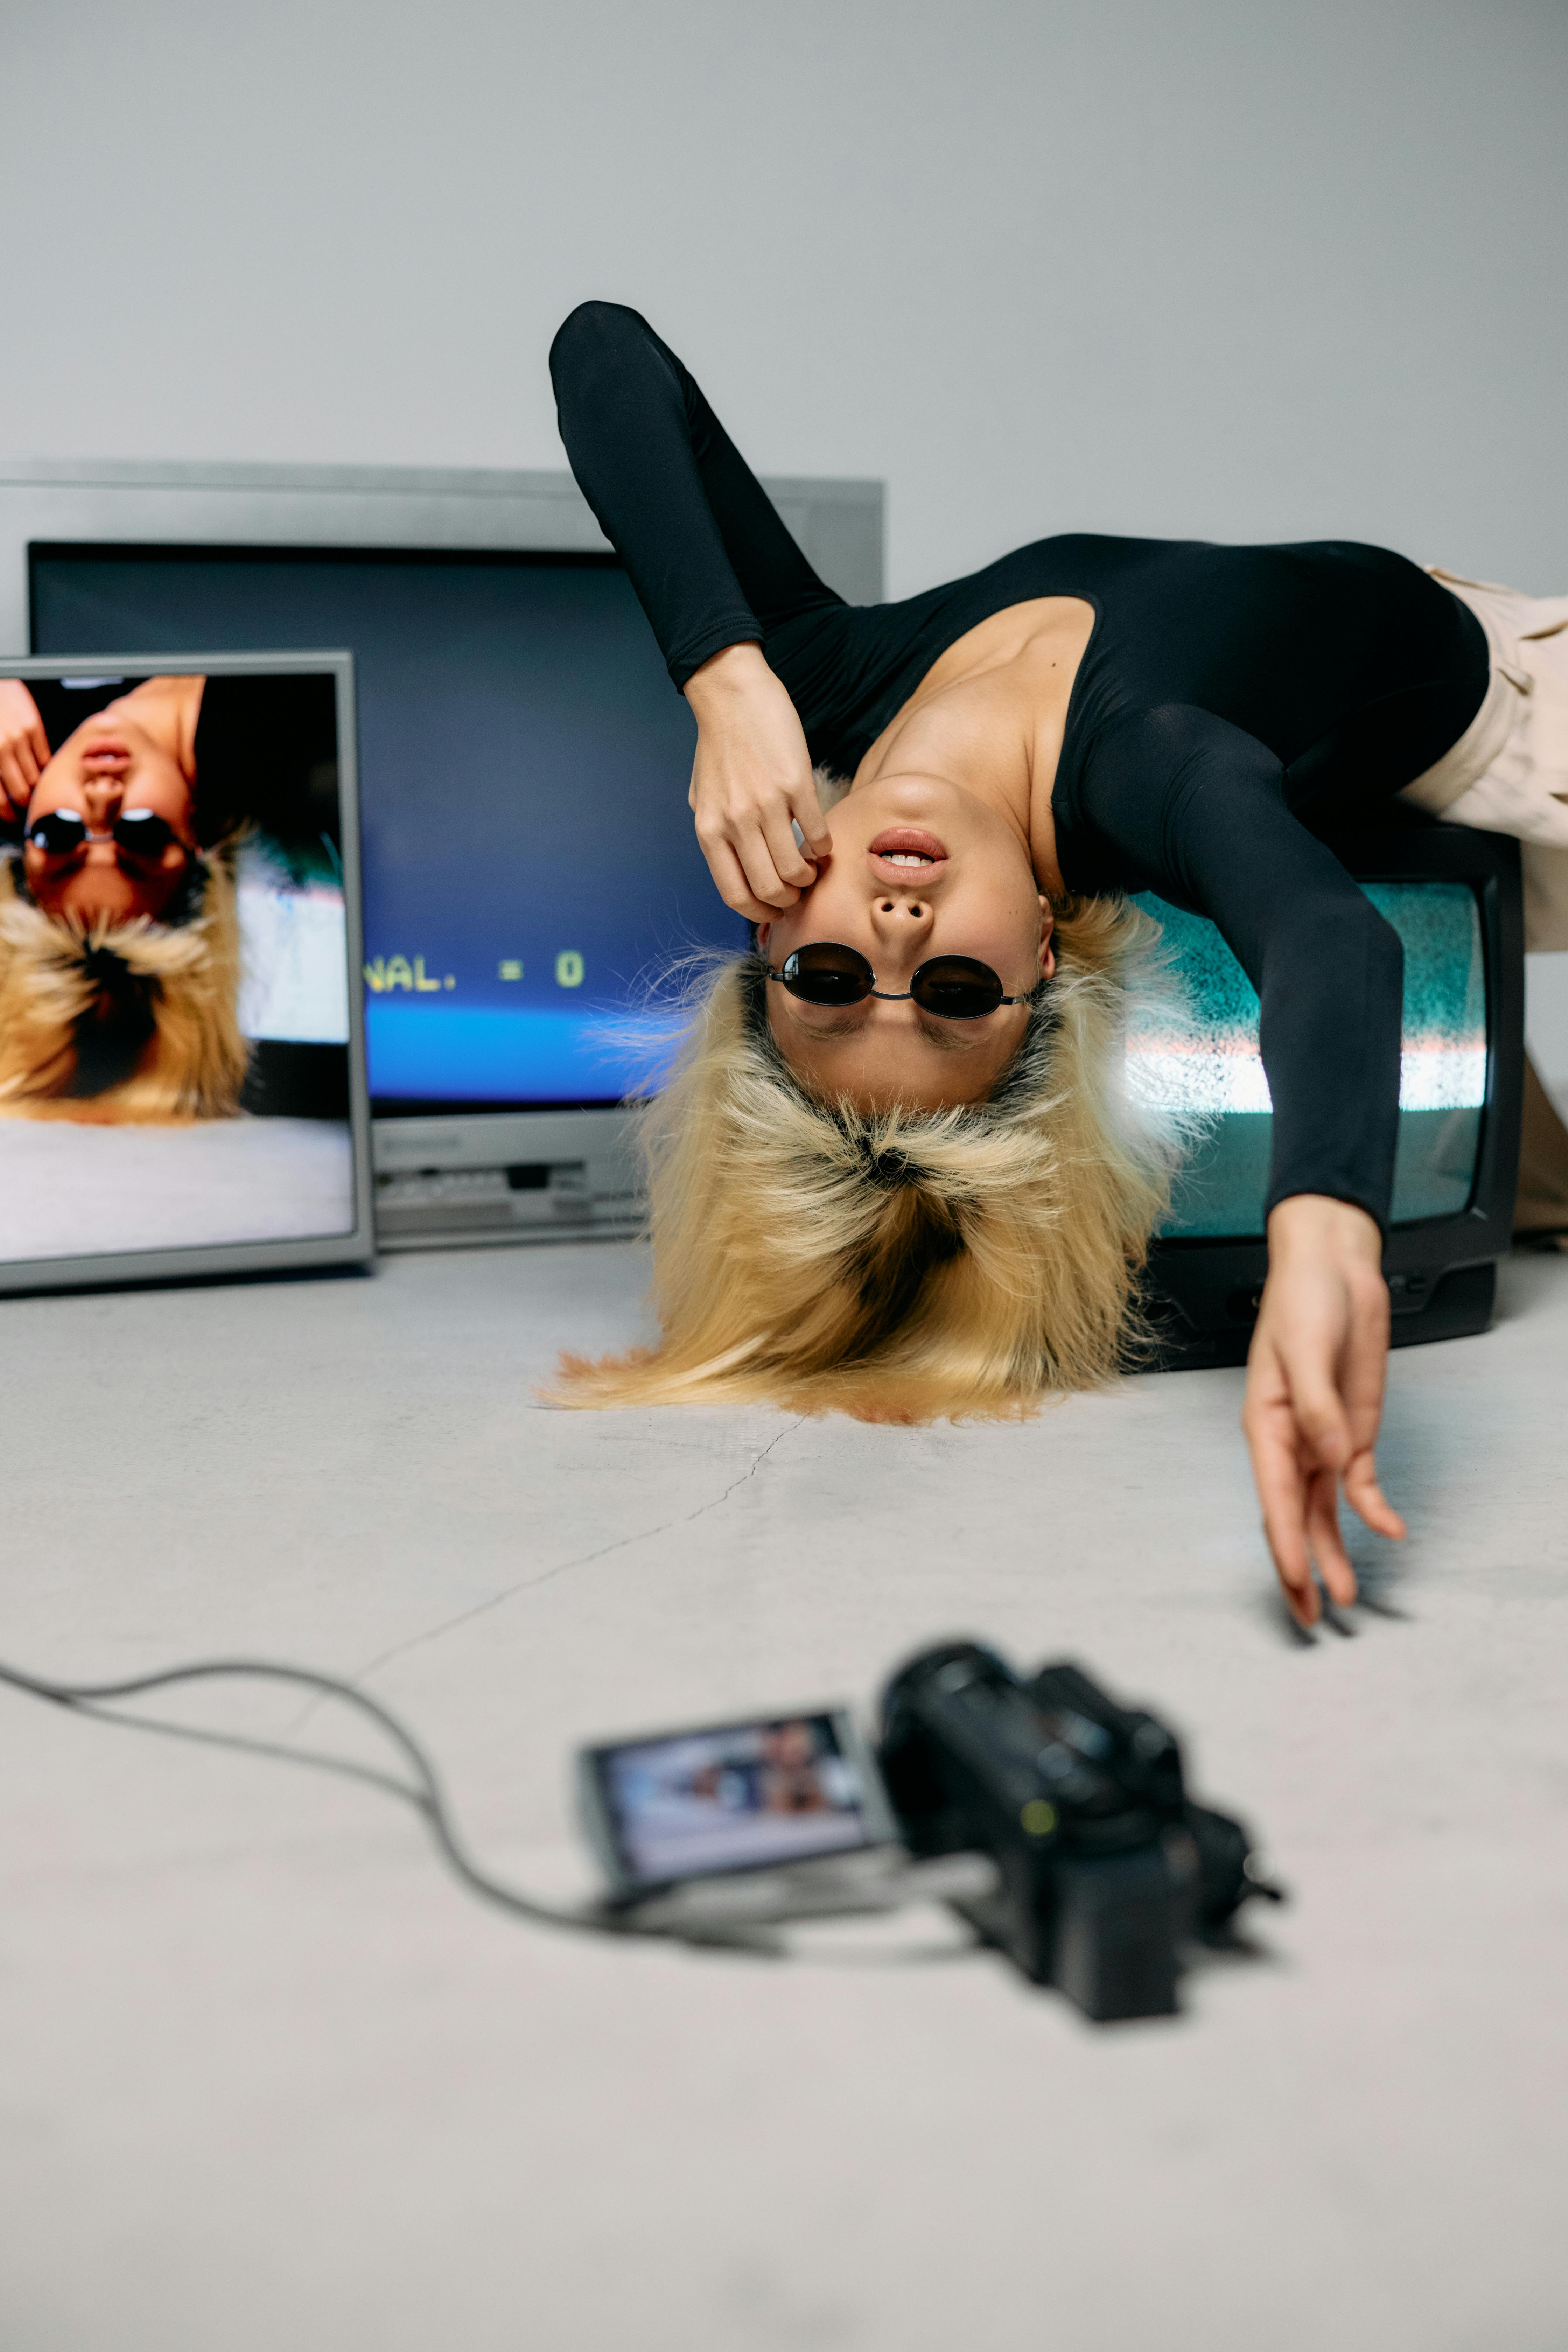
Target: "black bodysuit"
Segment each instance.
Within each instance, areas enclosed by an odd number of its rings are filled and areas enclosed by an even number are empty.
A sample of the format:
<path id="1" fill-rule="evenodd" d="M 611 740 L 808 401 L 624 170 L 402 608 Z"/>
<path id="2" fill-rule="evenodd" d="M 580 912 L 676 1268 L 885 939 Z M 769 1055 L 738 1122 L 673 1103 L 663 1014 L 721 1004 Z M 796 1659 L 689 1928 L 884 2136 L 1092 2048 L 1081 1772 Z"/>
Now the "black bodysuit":
<path id="1" fill-rule="evenodd" d="M 1320 1192 L 1357 1203 L 1386 1223 L 1397 1126 L 1402 965 L 1399 941 L 1317 833 L 1340 830 L 1429 768 L 1464 732 L 1488 688 L 1488 647 L 1479 622 L 1455 596 L 1403 557 L 1353 542 L 1242 548 L 1073 535 L 1035 541 L 966 578 L 894 604 L 854 608 L 818 580 L 682 363 L 634 310 L 595 302 L 571 314 L 550 353 L 563 441 L 583 492 L 626 565 L 679 688 L 712 654 L 735 642 L 757 642 L 795 703 L 813 760 L 847 777 L 948 646 L 989 615 L 1035 597 L 1074 596 L 1092 604 L 1098 619 L 1073 685 L 1052 803 L 1060 867 L 1078 893 L 1150 890 L 1215 920 L 1258 991 L 1274 1125 L 1268 1205 L 1297 1192 Z"/>

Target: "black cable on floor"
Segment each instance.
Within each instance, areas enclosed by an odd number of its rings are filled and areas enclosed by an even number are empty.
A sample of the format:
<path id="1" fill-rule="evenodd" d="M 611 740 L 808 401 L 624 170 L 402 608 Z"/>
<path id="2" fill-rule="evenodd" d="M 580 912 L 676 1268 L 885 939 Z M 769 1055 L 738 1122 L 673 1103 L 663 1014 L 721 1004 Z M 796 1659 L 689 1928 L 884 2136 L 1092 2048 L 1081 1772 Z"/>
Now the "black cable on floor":
<path id="1" fill-rule="evenodd" d="M 269 1661 L 240 1658 L 203 1661 L 110 1682 L 80 1685 L 52 1680 L 0 1662 L 0 1683 L 54 1704 L 106 1720 L 334 1770 L 397 1795 L 421 1813 L 438 1850 L 458 1877 L 478 1895 L 533 1923 L 581 1932 L 621 1937 L 644 1931 L 609 1913 L 550 1905 L 503 1884 L 472 1860 L 456 1829 L 433 1761 L 418 1739 L 391 1710 L 348 1681 L 310 1669 Z M 350 1704 L 395 1743 L 415 1774 L 414 1784 L 351 1760 L 233 1734 L 115 1713 L 113 1703 L 178 1685 L 209 1678 L 250 1678 L 289 1683 Z"/>

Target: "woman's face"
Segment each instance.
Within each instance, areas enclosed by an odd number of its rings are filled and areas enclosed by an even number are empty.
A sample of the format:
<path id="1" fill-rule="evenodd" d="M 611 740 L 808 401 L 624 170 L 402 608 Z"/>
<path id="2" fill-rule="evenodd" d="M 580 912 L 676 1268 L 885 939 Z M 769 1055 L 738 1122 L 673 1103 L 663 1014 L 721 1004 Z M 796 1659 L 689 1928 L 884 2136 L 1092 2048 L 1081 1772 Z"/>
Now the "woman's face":
<path id="1" fill-rule="evenodd" d="M 28 805 L 27 826 L 56 812 L 85 819 L 89 838 L 61 852 L 27 839 L 24 852 L 26 877 L 34 900 L 47 914 L 75 914 L 88 922 L 161 916 L 180 885 L 195 850 L 192 789 L 174 758 L 139 722 L 125 702 L 110 706 L 79 727 L 44 768 Z M 116 822 L 142 810 L 165 822 L 175 836 L 147 851 L 137 845 L 129 826 L 125 844 L 114 838 Z"/>
<path id="2" fill-rule="evenodd" d="M 920 774 L 882 777 L 856 789 L 831 811 L 833 850 L 796 904 L 759 929 L 758 943 L 774 971 L 791 951 L 813 942 L 836 941 L 858 949 L 872 965 L 879 991 L 903 992 L 920 963 L 947 953 L 978 960 L 997 971 L 1006 995 L 1026 996 L 1055 970 L 1049 906 L 1039 895 L 1026 843 L 1000 812 L 956 785 Z M 1023 1037 L 1028 1017 L 1026 1004 L 1005 1006 L 977 1020 L 938 1019 L 910 1002 L 874 998 L 847 1008 L 807 1005 L 770 983 L 767 1006 L 773 1033 L 793 1070 L 817 1094 L 847 1097 L 864 1109 L 891 1107 L 933 1109 L 983 1099 L 996 1085 Z"/>

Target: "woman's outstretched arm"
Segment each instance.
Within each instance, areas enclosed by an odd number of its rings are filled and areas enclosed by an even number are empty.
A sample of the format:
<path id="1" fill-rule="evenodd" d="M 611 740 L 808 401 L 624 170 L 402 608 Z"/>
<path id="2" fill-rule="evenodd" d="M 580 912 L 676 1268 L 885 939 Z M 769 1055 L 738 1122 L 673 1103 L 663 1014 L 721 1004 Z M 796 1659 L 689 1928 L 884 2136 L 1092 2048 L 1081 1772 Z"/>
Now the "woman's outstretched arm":
<path id="1" fill-rule="evenodd" d="M 1399 940 L 1338 861 L 1286 808 L 1279 763 L 1261 742 L 1207 713 L 1182 706 L 1138 715 L 1110 730 L 1092 748 L 1079 792 L 1082 814 L 1110 856 L 1137 867 L 1151 887 L 1215 920 L 1259 994 L 1261 1049 L 1273 1107 L 1273 1147 L 1267 1209 L 1269 1267 L 1249 1361 L 1244 1423 L 1269 1546 L 1289 1606 L 1303 1624 L 1318 1615 L 1312 1561 L 1335 1601 L 1353 1601 L 1356 1583 L 1335 1521 L 1338 1492 L 1378 1534 L 1398 1538 L 1405 1528 L 1376 1486 L 1374 1458 L 1388 1346 L 1389 1307 L 1380 1261 L 1397 1135 L 1403 959 Z"/>

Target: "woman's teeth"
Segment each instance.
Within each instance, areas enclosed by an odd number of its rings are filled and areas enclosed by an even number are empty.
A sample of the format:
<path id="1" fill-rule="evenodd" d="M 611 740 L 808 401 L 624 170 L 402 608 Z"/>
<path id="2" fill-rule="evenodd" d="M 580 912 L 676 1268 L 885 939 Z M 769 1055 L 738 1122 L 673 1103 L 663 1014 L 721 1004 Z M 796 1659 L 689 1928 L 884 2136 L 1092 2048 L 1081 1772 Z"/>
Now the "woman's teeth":
<path id="1" fill-rule="evenodd" d="M 903 852 L 882 853 L 881 863 L 915 867 L 931 865 L 934 861 L 927 856 Z"/>

